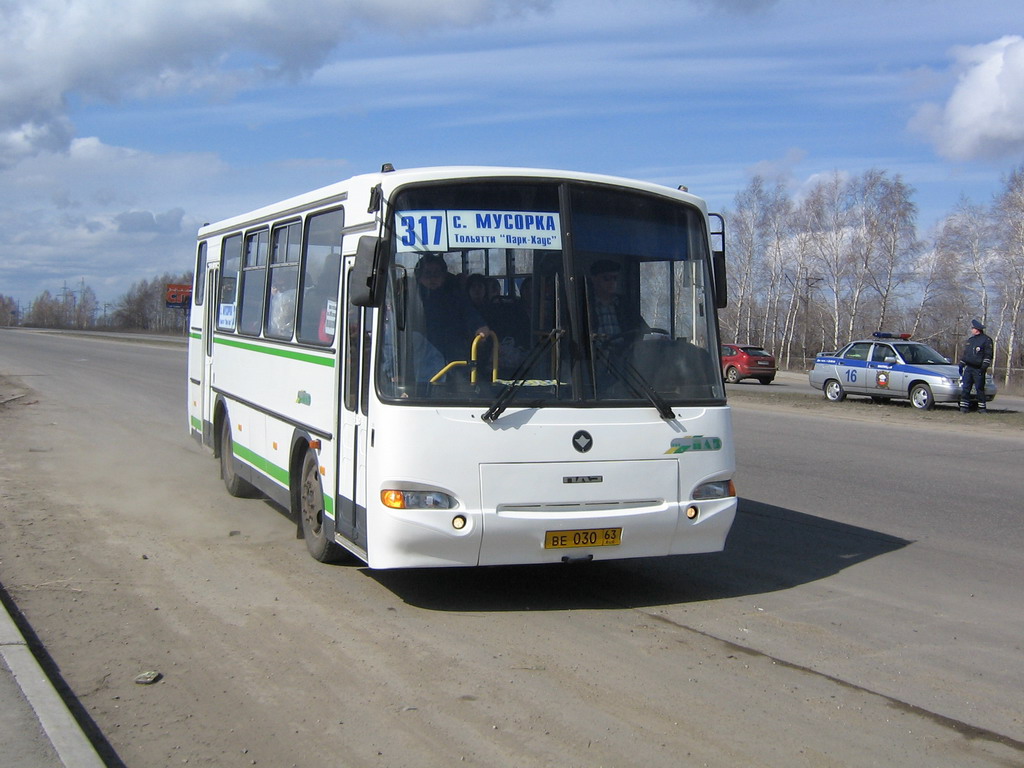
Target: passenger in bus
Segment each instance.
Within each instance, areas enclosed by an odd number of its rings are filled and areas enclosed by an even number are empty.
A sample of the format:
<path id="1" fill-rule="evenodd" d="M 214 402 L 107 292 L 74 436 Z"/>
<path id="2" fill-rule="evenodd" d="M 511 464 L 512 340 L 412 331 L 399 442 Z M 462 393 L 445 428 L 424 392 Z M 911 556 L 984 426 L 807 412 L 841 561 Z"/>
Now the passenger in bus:
<path id="1" fill-rule="evenodd" d="M 271 289 L 268 325 L 268 335 L 274 338 L 291 338 L 294 322 L 294 315 L 296 292 L 294 284 L 296 273 L 292 267 L 275 271 Z"/>
<path id="2" fill-rule="evenodd" d="M 502 292 L 500 283 L 497 278 L 492 276 L 486 278 L 486 294 L 487 300 L 493 302 L 502 296 Z"/>
<path id="3" fill-rule="evenodd" d="M 338 309 L 337 299 L 339 283 L 340 256 L 335 253 L 326 257 L 316 271 L 315 280 L 306 283 L 304 288 L 298 337 L 300 341 L 327 344 L 333 340 L 336 328 Z M 309 274 L 314 273 L 311 266 Z"/>
<path id="4" fill-rule="evenodd" d="M 419 261 L 414 269 L 421 314 L 419 321 L 420 331 L 427 342 L 440 353 L 446 363 L 456 360 L 469 360 L 471 340 L 477 336 L 486 336 L 491 333 L 486 321 L 459 288 L 457 282 L 449 272 L 443 258 L 435 254 L 425 254 Z"/>
<path id="5" fill-rule="evenodd" d="M 474 307 L 486 321 L 487 318 L 487 312 L 491 297 L 489 296 L 488 281 L 483 275 L 476 273 L 468 275 L 465 281 L 465 288 L 467 296 Z"/>
<path id="6" fill-rule="evenodd" d="M 474 273 L 469 275 L 466 282 L 466 292 L 469 300 L 498 338 L 499 346 L 499 370 L 501 375 L 510 375 L 525 357 L 529 342 L 529 318 L 521 304 L 516 298 L 502 295 L 499 280 Z M 481 349 L 480 360 L 489 360 L 491 353 L 490 348 Z"/>

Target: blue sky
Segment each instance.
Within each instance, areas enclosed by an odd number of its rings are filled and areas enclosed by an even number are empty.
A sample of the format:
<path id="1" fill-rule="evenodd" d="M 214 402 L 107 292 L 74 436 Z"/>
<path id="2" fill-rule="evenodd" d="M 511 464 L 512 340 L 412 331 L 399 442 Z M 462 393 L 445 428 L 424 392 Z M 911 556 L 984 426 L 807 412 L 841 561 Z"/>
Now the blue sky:
<path id="1" fill-rule="evenodd" d="M 0 4 L 0 220 L 7 238 L 0 255 L 0 292 L 26 304 L 46 288 L 55 294 L 86 281 L 103 301 L 115 301 L 133 281 L 190 269 L 197 226 L 391 163 L 398 167 L 451 164 L 535 166 L 604 172 L 688 188 L 725 210 L 754 173 L 785 180 L 796 196 L 820 175 L 882 168 L 913 186 L 924 236 L 964 197 L 986 205 L 1008 172 L 1024 162 L 1024 13 L 1015 0 L 521 0 L 8 0 Z"/>

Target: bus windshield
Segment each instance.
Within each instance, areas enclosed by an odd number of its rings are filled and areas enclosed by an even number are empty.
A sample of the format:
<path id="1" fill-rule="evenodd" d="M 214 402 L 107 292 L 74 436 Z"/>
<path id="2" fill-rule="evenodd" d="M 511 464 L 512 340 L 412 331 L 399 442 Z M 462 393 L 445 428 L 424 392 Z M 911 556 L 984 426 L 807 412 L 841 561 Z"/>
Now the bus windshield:
<path id="1" fill-rule="evenodd" d="M 415 185 L 398 190 L 391 201 L 388 214 L 389 261 L 376 364 L 376 386 L 381 399 L 401 404 L 503 405 L 514 398 L 517 406 L 540 407 L 546 405 L 655 407 L 668 419 L 671 405 L 723 403 L 724 390 L 719 369 L 706 231 L 701 211 L 687 203 L 635 190 L 590 183 L 506 180 Z"/>

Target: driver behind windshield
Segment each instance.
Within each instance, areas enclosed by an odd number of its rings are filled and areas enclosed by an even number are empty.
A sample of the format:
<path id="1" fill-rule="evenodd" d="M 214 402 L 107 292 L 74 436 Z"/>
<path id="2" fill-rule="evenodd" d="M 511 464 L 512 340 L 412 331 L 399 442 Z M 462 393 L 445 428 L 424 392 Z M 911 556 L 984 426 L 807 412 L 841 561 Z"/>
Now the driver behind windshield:
<path id="1" fill-rule="evenodd" d="M 641 316 L 637 305 L 629 301 L 620 294 L 620 288 L 622 265 L 606 258 L 593 262 L 590 268 L 591 283 L 592 287 L 590 313 L 591 333 L 596 342 L 613 343 L 620 340 L 630 342 L 635 340 L 638 334 L 645 332 L 648 328 Z"/>

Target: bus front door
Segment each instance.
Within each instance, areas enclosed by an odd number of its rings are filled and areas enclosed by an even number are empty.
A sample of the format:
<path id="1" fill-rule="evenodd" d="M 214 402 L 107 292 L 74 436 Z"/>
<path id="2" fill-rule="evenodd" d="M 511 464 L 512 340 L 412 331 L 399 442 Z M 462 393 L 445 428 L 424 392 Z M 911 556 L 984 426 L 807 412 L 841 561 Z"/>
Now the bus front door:
<path id="1" fill-rule="evenodd" d="M 207 285 L 205 293 L 205 314 L 202 326 L 203 363 L 202 368 L 201 397 L 202 443 L 213 448 L 215 442 L 212 422 L 213 414 L 213 402 L 212 377 L 214 342 L 214 333 L 218 301 L 219 269 L 215 266 L 207 271 Z"/>
<path id="2" fill-rule="evenodd" d="M 341 342 L 341 373 L 340 392 L 341 406 L 337 505 L 336 520 L 336 531 L 365 551 L 366 548 L 366 487 L 367 412 L 369 389 L 369 352 L 370 348 L 368 310 L 351 304 L 351 292 L 346 285 L 345 296 L 344 332 Z M 346 284 L 351 281 L 351 270 L 346 276 Z"/>

